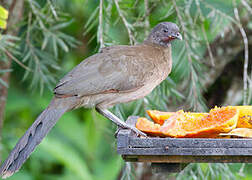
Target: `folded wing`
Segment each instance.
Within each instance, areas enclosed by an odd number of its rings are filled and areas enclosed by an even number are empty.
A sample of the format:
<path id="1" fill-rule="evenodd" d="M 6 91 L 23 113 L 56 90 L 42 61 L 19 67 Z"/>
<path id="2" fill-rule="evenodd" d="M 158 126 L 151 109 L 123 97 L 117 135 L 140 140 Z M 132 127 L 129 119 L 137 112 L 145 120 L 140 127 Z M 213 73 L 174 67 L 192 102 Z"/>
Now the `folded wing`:
<path id="1" fill-rule="evenodd" d="M 146 77 L 146 73 L 149 69 L 154 68 L 150 65 L 152 64 L 144 63 L 145 68 L 141 63 L 141 59 L 146 57 L 140 52 L 136 51 L 136 49 L 129 46 L 119 46 L 107 48 L 100 53 L 94 55 L 88 58 L 81 63 L 65 76 L 59 83 L 54 90 L 56 95 L 71 96 L 84 96 L 107 92 L 127 91 L 135 89 L 142 86 Z"/>

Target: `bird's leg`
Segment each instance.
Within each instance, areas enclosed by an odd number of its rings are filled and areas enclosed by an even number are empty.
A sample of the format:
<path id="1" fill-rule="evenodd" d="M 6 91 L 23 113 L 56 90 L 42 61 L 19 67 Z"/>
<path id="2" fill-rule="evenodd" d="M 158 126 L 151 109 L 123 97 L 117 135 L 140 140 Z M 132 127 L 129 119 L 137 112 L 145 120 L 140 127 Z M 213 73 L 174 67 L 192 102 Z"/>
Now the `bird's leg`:
<path id="1" fill-rule="evenodd" d="M 96 109 L 97 113 L 98 111 L 99 113 L 113 122 L 118 126 L 125 129 L 130 129 L 136 133 L 138 135 L 144 136 L 146 137 L 147 135 L 136 128 L 136 127 L 129 125 L 123 121 L 121 120 L 116 116 L 108 110 L 106 109 L 101 108 L 97 106 Z"/>

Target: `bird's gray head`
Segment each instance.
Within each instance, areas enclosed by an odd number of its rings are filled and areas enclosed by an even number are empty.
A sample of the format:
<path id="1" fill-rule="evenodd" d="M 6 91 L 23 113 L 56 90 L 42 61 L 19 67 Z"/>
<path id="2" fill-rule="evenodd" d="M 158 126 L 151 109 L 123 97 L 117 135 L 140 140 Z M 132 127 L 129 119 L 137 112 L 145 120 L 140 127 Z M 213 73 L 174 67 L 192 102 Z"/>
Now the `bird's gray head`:
<path id="1" fill-rule="evenodd" d="M 177 25 L 173 23 L 169 22 L 164 22 L 160 23 L 153 28 L 147 40 L 147 41 L 151 41 L 153 43 L 164 47 L 168 47 L 171 41 L 175 39 L 179 39 L 182 40 L 182 37 L 180 33 L 179 34 L 179 29 Z"/>

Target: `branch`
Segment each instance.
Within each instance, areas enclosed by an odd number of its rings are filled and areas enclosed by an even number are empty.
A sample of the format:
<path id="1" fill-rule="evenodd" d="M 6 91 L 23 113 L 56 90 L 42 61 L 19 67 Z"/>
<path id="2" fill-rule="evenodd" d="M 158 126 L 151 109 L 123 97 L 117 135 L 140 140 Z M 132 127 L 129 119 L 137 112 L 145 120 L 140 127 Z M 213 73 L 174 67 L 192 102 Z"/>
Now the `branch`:
<path id="1" fill-rule="evenodd" d="M 213 52 L 213 55 L 216 61 L 215 62 L 216 64 L 214 68 L 210 68 L 210 66 L 206 71 L 204 80 L 202 83 L 203 87 L 207 88 L 213 84 L 219 76 L 227 64 L 231 62 L 237 55 L 238 53 L 243 51 L 242 43 L 240 40 L 239 33 L 239 29 L 235 28 L 233 32 L 231 29 L 227 29 L 224 33 L 224 35 L 225 39 L 220 36 L 213 42 L 210 45 Z M 251 36 L 252 35 L 252 31 L 248 29 L 245 29 L 248 31 L 248 35 Z M 205 57 L 207 62 L 209 58 L 209 55 Z M 247 22 L 244 22 L 243 25 L 245 27 Z"/>
<path id="2" fill-rule="evenodd" d="M 252 9 L 246 0 L 241 0 L 242 5 L 247 9 L 250 14 L 252 14 Z"/>
<path id="3" fill-rule="evenodd" d="M 152 2 L 151 6 L 149 8 L 149 0 L 145 0 L 145 12 L 143 16 L 137 18 L 135 22 L 132 25 L 132 26 L 137 27 L 144 27 L 146 24 L 144 22 L 148 17 L 154 10 L 157 6 L 160 0 L 155 0 L 157 1 Z M 147 11 L 146 12 L 146 7 L 149 10 Z M 147 2 L 148 4 L 148 5 L 146 4 Z M 166 17 L 162 18 L 163 19 Z"/>
<path id="4" fill-rule="evenodd" d="M 204 0 L 199 0 L 204 4 L 205 4 L 206 7 L 213 10 L 214 11 L 218 14 L 222 16 L 227 19 L 228 19 L 232 22 L 236 24 L 237 23 L 235 19 L 231 16 L 230 16 L 227 14 L 214 7 L 206 1 Z"/>
<path id="5" fill-rule="evenodd" d="M 144 0 L 145 10 L 145 15 L 144 13 L 145 21 L 145 36 L 147 37 L 149 33 L 149 31 L 148 33 L 150 25 L 149 20 L 149 10 L 150 12 L 149 7 L 149 0 Z"/>
<path id="6" fill-rule="evenodd" d="M 187 52 L 188 59 L 191 65 L 192 62 L 192 59 L 189 51 L 190 47 L 188 43 L 188 38 L 185 32 L 186 32 L 186 28 L 183 20 L 179 10 L 176 3 L 176 0 L 172 0 L 174 6 L 179 20 L 180 25 L 181 23 L 182 30 L 184 33 L 184 39 L 186 48 L 188 53 Z"/>
<path id="7" fill-rule="evenodd" d="M 203 23 L 201 24 L 201 28 L 203 32 L 204 39 L 205 39 L 208 51 L 211 62 L 211 64 L 214 68 L 215 65 L 213 56 L 210 46 L 209 41 L 208 41 L 205 29 Z"/>
<path id="8" fill-rule="evenodd" d="M 13 60 L 22 67 L 28 71 L 32 72 L 32 70 L 21 62 L 14 56 L 9 52 L 10 51 L 5 50 L 6 55 L 11 59 Z"/>
<path id="9" fill-rule="evenodd" d="M 197 93 L 200 91 L 197 91 L 197 84 L 201 83 L 200 82 L 198 78 L 194 78 L 197 76 L 197 73 L 193 66 L 192 58 L 191 49 L 188 42 L 189 42 L 187 34 L 186 25 L 183 20 L 182 17 L 182 15 L 176 3 L 176 0 L 172 0 L 173 5 L 177 14 L 179 21 L 179 22 L 181 25 L 182 30 L 184 33 L 184 38 L 187 55 L 190 67 L 190 81 L 187 83 L 191 83 L 191 86 L 188 98 L 187 99 L 188 102 L 192 102 L 190 106 L 195 110 L 199 109 L 198 106 L 199 108 L 198 104 L 201 104 L 200 98 L 201 100 L 201 94 Z M 190 95 L 194 96 L 193 97 L 193 99 L 190 98 Z M 202 107 L 204 106 L 202 103 Z M 196 56 L 195 59 L 197 58 Z"/>
<path id="10" fill-rule="evenodd" d="M 248 62 L 249 53 L 248 48 L 248 39 L 245 31 L 241 23 L 240 19 L 239 14 L 235 0 L 233 0 L 234 7 L 234 11 L 235 17 L 238 22 L 238 26 L 241 34 L 243 38 L 244 46 L 244 63 L 243 80 L 243 105 L 245 105 L 249 103 L 248 94 Z"/>
<path id="11" fill-rule="evenodd" d="M 134 45 L 135 40 L 136 41 L 130 28 L 130 25 L 124 16 L 121 10 L 119 5 L 118 0 L 114 0 L 116 7 L 120 17 L 122 20 L 127 30 L 131 46 L 133 43 Z"/>
<path id="12" fill-rule="evenodd" d="M 103 48 L 104 46 L 103 31 L 103 0 L 100 0 L 99 9 L 99 19 L 98 34 L 98 40 L 100 44 L 100 48 L 99 49 Z"/>
<path id="13" fill-rule="evenodd" d="M 47 1 L 49 5 L 53 15 L 57 21 L 59 19 L 56 11 L 55 8 L 52 3 L 51 0 L 49 0 Z"/>
<path id="14" fill-rule="evenodd" d="M 211 62 L 211 65 L 214 66 L 215 66 L 213 56 L 209 43 L 206 33 L 203 22 L 204 22 L 204 18 L 201 10 L 199 1 L 197 0 L 196 0 L 196 4 L 200 17 L 201 25 L 201 29 L 203 33 L 204 39 L 205 39 L 207 48 Z"/>
<path id="15" fill-rule="evenodd" d="M 23 11 L 24 0 L 17 0 L 19 1 L 13 0 L 10 7 L 11 9 L 11 11 L 9 11 L 8 27 L 9 27 L 5 32 L 5 34 L 9 34 L 14 36 L 18 32 L 18 28 L 11 27 L 15 25 L 22 19 Z M 0 86 L 0 134 L 2 131 L 4 119 L 4 114 L 7 96 L 8 95 L 8 91 L 7 87 L 3 86 Z M 10 69 L 11 67 L 12 58 L 9 58 L 7 62 L 0 61 L 0 69 Z M 10 72 L 7 72 L 3 74 L 1 78 L 6 84 L 10 84 L 9 83 Z M 1 140 L 1 136 L 0 138 Z"/>

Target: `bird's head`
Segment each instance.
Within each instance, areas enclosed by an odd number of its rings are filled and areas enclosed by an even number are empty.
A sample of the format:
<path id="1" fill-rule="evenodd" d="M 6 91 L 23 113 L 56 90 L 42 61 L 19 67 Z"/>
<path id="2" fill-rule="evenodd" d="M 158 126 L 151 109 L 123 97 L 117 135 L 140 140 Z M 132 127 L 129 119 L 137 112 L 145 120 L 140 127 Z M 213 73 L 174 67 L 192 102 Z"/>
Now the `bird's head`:
<path id="1" fill-rule="evenodd" d="M 168 47 L 171 41 L 178 39 L 182 40 L 182 37 L 180 33 L 179 34 L 179 29 L 177 25 L 173 23 L 169 22 L 163 22 L 161 23 L 160 23 L 153 28 L 147 40 L 153 43 L 164 47 Z"/>

